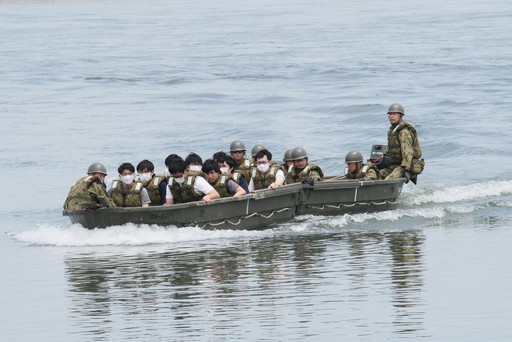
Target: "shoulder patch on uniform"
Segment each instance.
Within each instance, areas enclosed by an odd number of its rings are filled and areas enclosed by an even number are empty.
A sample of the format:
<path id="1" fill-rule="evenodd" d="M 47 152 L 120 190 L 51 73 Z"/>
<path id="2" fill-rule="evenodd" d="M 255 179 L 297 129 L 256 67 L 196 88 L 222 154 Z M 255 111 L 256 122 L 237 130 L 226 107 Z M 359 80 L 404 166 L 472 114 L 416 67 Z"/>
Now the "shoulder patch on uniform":
<path id="1" fill-rule="evenodd" d="M 156 186 L 157 186 L 159 182 L 159 178 L 155 178 L 153 182 L 153 185 Z"/>
<path id="2" fill-rule="evenodd" d="M 252 175 L 251 176 L 252 178 L 256 177 L 256 171 L 258 170 L 254 169 L 252 171 Z"/>
<path id="3" fill-rule="evenodd" d="M 112 184 L 112 188 L 116 188 L 119 181 L 118 180 L 114 180 Z"/>
<path id="4" fill-rule="evenodd" d="M 138 190 L 142 190 L 141 189 L 143 185 L 143 184 L 138 182 L 137 184 L 136 182 L 136 185 L 135 190 L 140 191 Z"/>
<path id="5" fill-rule="evenodd" d="M 187 185 L 192 185 L 193 179 L 194 181 L 194 177 L 187 177 Z"/>

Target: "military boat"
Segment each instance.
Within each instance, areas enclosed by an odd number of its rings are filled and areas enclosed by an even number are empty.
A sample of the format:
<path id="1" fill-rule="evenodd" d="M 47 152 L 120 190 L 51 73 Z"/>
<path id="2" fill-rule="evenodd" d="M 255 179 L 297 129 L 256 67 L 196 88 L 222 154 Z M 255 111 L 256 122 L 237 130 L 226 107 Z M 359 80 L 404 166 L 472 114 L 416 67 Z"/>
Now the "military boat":
<path id="1" fill-rule="evenodd" d="M 205 229 L 263 229 L 280 222 L 292 220 L 295 216 L 307 214 L 320 215 L 339 215 L 350 213 L 370 212 L 396 209 L 405 179 L 366 181 L 339 179 L 341 177 L 328 177 L 325 181 L 317 182 L 313 185 L 305 184 L 291 184 L 275 189 L 264 189 L 239 197 L 230 197 L 213 200 L 209 205 L 201 201 L 165 206 L 87 209 L 81 210 L 64 210 L 63 215 L 68 216 L 72 223 L 77 223 L 90 229 L 121 225 L 128 223 L 178 227 L 195 226 Z"/>

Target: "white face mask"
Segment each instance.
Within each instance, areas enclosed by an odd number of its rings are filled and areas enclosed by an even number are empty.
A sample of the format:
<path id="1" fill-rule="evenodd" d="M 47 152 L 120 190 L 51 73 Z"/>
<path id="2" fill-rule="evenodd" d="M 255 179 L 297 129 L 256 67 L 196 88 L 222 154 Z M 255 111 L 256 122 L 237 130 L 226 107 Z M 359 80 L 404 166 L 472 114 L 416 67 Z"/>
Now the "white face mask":
<path id="1" fill-rule="evenodd" d="M 123 183 L 128 185 L 129 184 L 133 183 L 133 182 L 135 178 L 135 176 L 133 175 L 124 175 L 126 176 L 121 176 L 121 180 Z"/>
<path id="2" fill-rule="evenodd" d="M 190 165 L 189 168 L 190 170 L 195 171 L 201 171 L 202 167 L 203 166 L 197 165 Z"/>
<path id="3" fill-rule="evenodd" d="M 229 172 L 229 168 L 225 167 L 221 167 L 220 170 L 222 173 L 228 173 Z"/>
<path id="4" fill-rule="evenodd" d="M 183 184 L 185 180 L 184 177 L 180 177 L 178 178 L 174 178 L 175 181 L 179 184 Z"/>
<path id="5" fill-rule="evenodd" d="M 141 182 L 146 182 L 150 180 L 152 177 L 151 173 L 147 172 L 149 173 L 139 173 L 138 176 L 138 180 L 143 181 Z"/>
<path id="6" fill-rule="evenodd" d="M 265 173 L 269 170 L 269 164 L 267 163 L 263 164 L 259 164 L 258 163 L 257 168 L 260 172 Z"/>

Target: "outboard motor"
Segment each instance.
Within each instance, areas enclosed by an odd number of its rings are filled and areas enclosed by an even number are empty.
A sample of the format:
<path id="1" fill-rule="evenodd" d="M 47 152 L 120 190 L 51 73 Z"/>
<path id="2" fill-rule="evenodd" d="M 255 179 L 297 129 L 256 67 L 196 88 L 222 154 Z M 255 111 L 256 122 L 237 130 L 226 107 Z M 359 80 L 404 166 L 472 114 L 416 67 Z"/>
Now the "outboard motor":
<path id="1" fill-rule="evenodd" d="M 368 161 L 371 162 L 375 164 L 379 170 L 390 166 L 389 159 L 387 155 L 384 155 L 384 152 L 387 147 L 387 145 L 372 145 L 371 153 L 369 158 Z"/>
<path id="2" fill-rule="evenodd" d="M 373 163 L 376 162 L 377 162 L 382 158 L 384 154 L 384 150 L 386 149 L 387 145 L 372 145 L 372 147 L 370 156 L 371 157 L 367 160 Z"/>

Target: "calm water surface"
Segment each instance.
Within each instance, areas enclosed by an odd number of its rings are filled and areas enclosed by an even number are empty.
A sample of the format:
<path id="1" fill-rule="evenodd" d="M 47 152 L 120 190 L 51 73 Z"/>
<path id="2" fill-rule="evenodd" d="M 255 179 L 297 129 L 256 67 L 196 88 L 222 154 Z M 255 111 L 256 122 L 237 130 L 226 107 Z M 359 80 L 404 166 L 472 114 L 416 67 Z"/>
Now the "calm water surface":
<path id="1" fill-rule="evenodd" d="M 438 341 L 509 341 L 512 337 L 511 289 L 512 163 L 510 117 L 512 85 L 512 4 L 508 1 L 363 1 L 157 1 L 0 1 L 0 161 L 4 171 L 0 218 L 0 340 L 5 341 L 224 341 L 228 340 L 297 341 L 323 340 L 373 341 L 415 339 Z M 385 142 L 388 123 L 385 111 L 392 101 L 405 104 L 407 119 L 418 128 L 427 167 L 417 186 L 406 185 L 397 211 L 328 217 L 304 216 L 264 231 L 203 231 L 199 229 L 129 225 L 89 231 L 62 218 L 61 207 L 70 186 L 93 161 L 105 163 L 112 180 L 120 163 L 152 159 L 160 173 L 167 154 L 197 152 L 205 159 L 218 150 L 226 150 L 233 139 L 242 139 L 249 148 L 261 142 L 280 159 L 285 150 L 301 144 L 329 176 L 343 172 L 343 157 L 349 150 L 359 150 L 367 157 L 372 144 Z"/>

